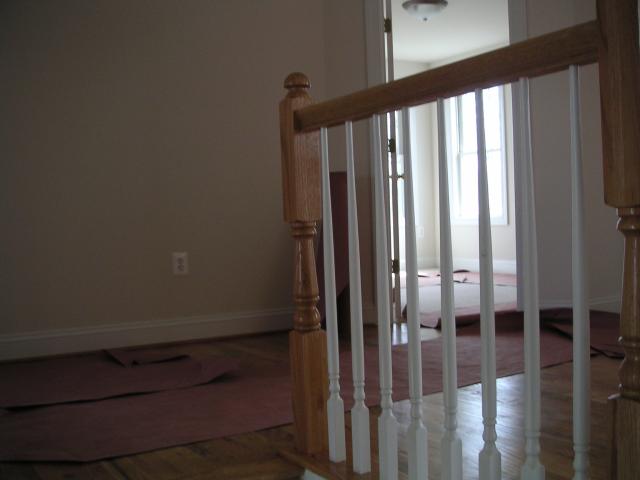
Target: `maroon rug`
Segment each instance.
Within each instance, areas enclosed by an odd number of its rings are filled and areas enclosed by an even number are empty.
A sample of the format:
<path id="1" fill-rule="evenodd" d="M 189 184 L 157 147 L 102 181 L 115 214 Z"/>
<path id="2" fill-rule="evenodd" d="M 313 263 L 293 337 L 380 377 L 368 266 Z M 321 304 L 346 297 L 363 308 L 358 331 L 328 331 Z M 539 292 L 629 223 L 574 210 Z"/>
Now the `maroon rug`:
<path id="1" fill-rule="evenodd" d="M 480 305 L 475 306 L 461 307 L 455 309 L 456 326 L 460 327 L 474 323 L 479 320 L 480 310 Z M 441 282 L 440 272 L 435 269 L 429 269 L 425 270 L 419 270 L 419 278 L 418 283 L 419 287 L 432 286 L 439 286 Z M 420 322 L 423 327 L 440 329 L 441 319 L 439 310 L 430 312 L 420 312 Z M 477 272 L 473 272 L 465 270 L 459 270 L 454 272 L 454 283 L 480 284 L 480 274 Z M 494 273 L 494 285 L 499 286 L 517 286 L 517 276 L 510 274 Z M 515 312 L 518 305 L 514 302 L 508 302 L 506 303 L 499 303 L 494 305 L 495 312 Z M 406 288 L 406 272 L 401 272 L 401 288 Z M 406 304 L 402 311 L 403 318 L 406 318 Z"/>
<path id="2" fill-rule="evenodd" d="M 461 327 L 475 323 L 479 321 L 480 311 L 480 306 L 473 306 L 456 308 L 454 314 L 457 327 Z M 420 322 L 423 327 L 441 329 L 441 320 L 440 311 L 436 311 L 434 312 L 420 312 Z M 494 305 L 494 310 L 496 314 L 513 313 L 517 312 L 517 305 L 514 301 L 507 303 L 499 303 Z M 406 317 L 406 307 L 402 314 Z"/>
<path id="3" fill-rule="evenodd" d="M 240 370 L 208 384 L 189 388 L 88 402 L 31 408 L 16 412 L 0 411 L 0 460 L 16 460 L 35 461 L 41 460 L 88 461 L 146 451 L 263 429 L 292 422 L 289 366 L 284 364 L 276 367 L 257 371 Z M 498 375 L 503 376 L 523 372 L 522 315 L 511 313 L 497 316 L 496 350 Z M 459 329 L 457 338 L 459 387 L 480 382 L 480 351 L 479 324 Z M 442 341 L 437 339 L 422 343 L 424 394 L 442 391 Z M 543 330 L 541 336 L 541 364 L 546 367 L 572 360 L 571 341 L 550 331 Z M 393 347 L 394 400 L 408 399 L 407 345 Z M 378 403 L 378 353 L 376 347 L 365 347 L 367 404 L 373 405 Z M 342 390 L 347 409 L 351 404 L 351 368 L 350 355 L 344 352 L 341 356 Z"/>
<path id="4" fill-rule="evenodd" d="M 441 279 L 440 272 L 436 269 L 424 269 L 418 271 L 418 286 L 437 286 L 441 284 Z M 456 270 L 453 275 L 454 283 L 480 284 L 480 276 L 479 272 L 474 272 L 466 270 Z M 517 276 L 513 274 L 497 273 L 493 273 L 494 285 L 501 286 L 517 286 Z M 400 277 L 400 284 L 401 288 L 406 288 L 406 272 L 401 272 Z"/>
<path id="5" fill-rule="evenodd" d="M 596 311 L 590 311 L 590 341 L 592 350 L 611 358 L 619 359 L 624 358 L 624 351 L 618 340 L 619 336 L 619 315 L 615 313 Z M 565 335 L 569 338 L 573 338 L 573 323 L 572 310 L 568 308 L 560 308 L 546 310 L 541 312 L 541 319 L 544 325 L 557 331 Z"/>
<path id="6" fill-rule="evenodd" d="M 67 404 L 36 408 L 21 412 L 0 414 L 0 460 L 41 461 L 90 461 L 117 456 L 126 455 L 262 429 L 292 422 L 289 377 L 282 371 L 245 372 L 238 376 L 223 377 L 209 384 L 189 388 L 149 394 L 128 396 L 98 401 Z"/>
<path id="7" fill-rule="evenodd" d="M 496 312 L 496 364 L 498 378 L 524 372 L 524 365 L 523 317 L 521 312 Z M 458 328 L 456 337 L 459 387 L 481 382 L 480 369 L 481 347 L 479 321 L 473 324 Z M 425 395 L 442 391 L 442 343 L 441 339 L 422 342 L 423 390 Z M 541 332 L 541 367 L 547 367 L 572 361 L 572 345 L 570 340 L 551 331 L 542 328 Z M 407 344 L 393 348 L 393 400 L 407 399 L 409 395 Z M 377 405 L 379 401 L 378 353 L 376 348 L 371 350 L 365 359 L 367 384 L 366 392 L 368 405 Z M 350 354 L 346 352 L 341 355 L 341 388 L 346 407 L 351 408 L 352 383 Z"/>
<path id="8" fill-rule="evenodd" d="M 494 273 L 493 277 L 494 281 L 494 285 L 501 286 L 517 286 L 517 276 L 514 274 L 498 273 Z M 462 271 L 457 271 L 454 275 L 454 280 L 457 280 L 456 277 L 462 278 L 461 282 L 463 283 L 480 284 L 480 272 Z"/>
<path id="9" fill-rule="evenodd" d="M 231 359 L 216 357 L 197 359 L 191 358 L 172 349 L 142 350 L 136 351 L 118 350 L 61 358 L 0 364 L 0 408 L 35 406 L 109 398 L 127 394 L 165 391 L 199 385 L 209 382 L 223 374 L 237 368 L 237 362 Z"/>

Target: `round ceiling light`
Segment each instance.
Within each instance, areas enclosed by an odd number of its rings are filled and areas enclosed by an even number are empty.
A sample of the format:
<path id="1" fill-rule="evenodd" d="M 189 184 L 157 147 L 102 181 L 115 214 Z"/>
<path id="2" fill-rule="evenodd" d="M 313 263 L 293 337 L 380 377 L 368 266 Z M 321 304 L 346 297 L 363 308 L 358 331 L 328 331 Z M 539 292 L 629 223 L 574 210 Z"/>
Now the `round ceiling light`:
<path id="1" fill-rule="evenodd" d="M 442 11 L 449 3 L 445 0 L 408 0 L 403 2 L 402 6 L 408 13 L 425 21 L 434 15 Z"/>

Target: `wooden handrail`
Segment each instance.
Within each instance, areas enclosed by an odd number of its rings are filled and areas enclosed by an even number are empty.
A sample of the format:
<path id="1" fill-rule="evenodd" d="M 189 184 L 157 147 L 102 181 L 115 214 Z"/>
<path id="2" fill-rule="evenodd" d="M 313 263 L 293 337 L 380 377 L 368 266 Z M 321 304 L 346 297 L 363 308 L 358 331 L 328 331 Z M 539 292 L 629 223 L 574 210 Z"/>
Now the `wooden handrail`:
<path id="1" fill-rule="evenodd" d="M 447 98 L 472 91 L 477 88 L 485 88 L 515 81 L 522 77 L 535 77 L 563 70 L 572 65 L 585 65 L 598 61 L 599 37 L 599 28 L 597 20 L 586 23 L 521 42 L 483 54 L 388 83 L 363 90 L 344 96 L 298 109 L 294 113 L 296 131 L 304 132 L 366 118 L 374 115 L 434 101 L 438 98 Z"/>

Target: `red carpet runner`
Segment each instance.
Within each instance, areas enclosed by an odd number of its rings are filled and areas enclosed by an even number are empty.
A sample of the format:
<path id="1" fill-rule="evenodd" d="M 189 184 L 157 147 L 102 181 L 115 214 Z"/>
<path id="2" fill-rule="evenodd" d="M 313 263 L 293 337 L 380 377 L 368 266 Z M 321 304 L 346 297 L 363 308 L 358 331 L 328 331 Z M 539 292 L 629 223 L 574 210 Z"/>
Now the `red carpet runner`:
<path id="1" fill-rule="evenodd" d="M 2 410 L 0 416 L 0 460 L 50 460 L 87 461 L 130 454 L 268 428 L 291 422 L 289 366 L 284 364 L 276 368 L 260 371 L 238 371 L 221 377 L 209 384 L 162 392 L 127 396 L 91 402 L 83 402 L 8 411 Z M 522 315 L 512 313 L 497 316 L 497 364 L 499 377 L 523 372 Z M 480 351 L 479 324 L 457 330 L 459 386 L 480 382 Z M 442 342 L 437 339 L 422 343 L 424 394 L 442 391 Z M 571 361 L 571 342 L 566 337 L 542 329 L 541 340 L 541 359 L 543 367 Z M 407 346 L 394 347 L 393 356 L 394 401 L 408 398 Z M 377 348 L 366 347 L 367 403 L 374 406 L 378 401 Z M 349 352 L 343 352 L 341 357 L 342 391 L 347 409 L 351 404 L 351 369 Z"/>

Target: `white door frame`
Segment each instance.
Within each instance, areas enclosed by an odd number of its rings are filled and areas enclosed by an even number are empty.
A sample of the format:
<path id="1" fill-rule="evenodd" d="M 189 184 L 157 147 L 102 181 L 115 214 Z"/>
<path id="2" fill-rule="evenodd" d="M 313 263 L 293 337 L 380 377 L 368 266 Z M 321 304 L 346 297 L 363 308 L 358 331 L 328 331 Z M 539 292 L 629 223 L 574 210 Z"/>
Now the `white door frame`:
<path id="1" fill-rule="evenodd" d="M 386 42 L 385 23 L 385 0 L 363 0 L 364 6 L 367 83 L 368 87 L 385 83 L 387 79 L 387 61 L 385 47 Z M 387 128 L 386 121 L 381 121 L 381 130 L 377 132 L 370 130 L 370 149 L 372 153 L 376 143 L 375 135 L 381 136 L 382 158 L 388 158 L 386 137 L 383 133 Z M 392 220 L 389 214 L 390 198 L 389 181 L 385 185 L 385 204 L 387 208 L 387 230 L 389 254 L 389 259 L 393 258 L 391 238 L 393 229 L 391 224 Z M 396 322 L 401 310 L 399 303 L 399 289 L 396 295 L 391 295 L 395 305 L 391 313 Z M 375 223 L 375 203 L 372 198 L 371 221 Z M 373 178 L 375 178 L 371 169 L 371 192 L 374 192 Z M 390 285 L 395 285 L 392 279 L 394 275 L 391 272 Z M 374 239 L 374 252 L 377 247 Z"/>

